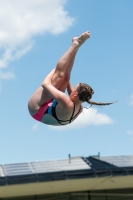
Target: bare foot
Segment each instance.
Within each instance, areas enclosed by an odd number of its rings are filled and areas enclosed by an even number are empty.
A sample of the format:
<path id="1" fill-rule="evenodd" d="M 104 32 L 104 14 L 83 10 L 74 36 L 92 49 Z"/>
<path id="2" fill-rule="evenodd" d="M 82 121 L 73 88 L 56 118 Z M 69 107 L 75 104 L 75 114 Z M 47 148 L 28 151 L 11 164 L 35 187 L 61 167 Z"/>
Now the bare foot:
<path id="1" fill-rule="evenodd" d="M 80 47 L 89 37 L 90 39 L 90 32 L 88 31 L 86 32 L 85 32 L 81 35 L 79 37 L 75 37 L 72 39 L 72 43 L 75 44 L 79 45 Z"/>

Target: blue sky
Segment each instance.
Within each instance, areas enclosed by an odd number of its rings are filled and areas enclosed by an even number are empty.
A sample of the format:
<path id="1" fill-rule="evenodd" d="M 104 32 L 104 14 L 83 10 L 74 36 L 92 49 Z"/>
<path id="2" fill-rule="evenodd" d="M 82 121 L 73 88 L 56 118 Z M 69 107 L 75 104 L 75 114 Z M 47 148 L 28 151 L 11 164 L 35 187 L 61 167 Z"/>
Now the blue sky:
<path id="1" fill-rule="evenodd" d="M 108 1 L 104 0 L 98 1 L 86 0 L 82 1 L 72 0 L 44 0 L 40 1 L 36 0 L 23 1 L 11 0 L 1 0 L 0 23 L 0 106 L 0 164 L 24 162 L 42 160 L 49 160 L 67 158 L 69 153 L 72 156 L 82 156 L 97 155 L 99 151 L 101 156 L 129 155 L 133 155 L 133 53 L 133 0 L 116 0 Z M 84 109 L 83 113 L 73 124 L 63 127 L 51 127 L 38 122 L 31 118 L 28 112 L 27 105 L 29 99 L 32 94 L 40 85 L 47 74 L 55 67 L 58 60 L 71 44 L 71 40 L 73 36 L 77 36 L 88 29 L 91 33 L 91 38 L 82 46 L 77 55 L 71 77 L 72 84 L 75 85 L 80 82 L 88 83 L 95 91 L 92 100 L 97 101 L 108 102 L 118 100 L 116 104 L 105 107 L 98 107 L 94 106 L 88 110 Z"/>

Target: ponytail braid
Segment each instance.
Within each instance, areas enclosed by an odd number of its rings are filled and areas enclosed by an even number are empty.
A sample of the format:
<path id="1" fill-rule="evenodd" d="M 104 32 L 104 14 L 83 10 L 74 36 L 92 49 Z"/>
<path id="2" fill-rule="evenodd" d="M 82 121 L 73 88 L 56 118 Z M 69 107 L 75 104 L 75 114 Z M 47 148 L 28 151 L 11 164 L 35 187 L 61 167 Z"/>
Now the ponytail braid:
<path id="1" fill-rule="evenodd" d="M 96 102 L 89 100 L 87 101 L 86 102 L 92 105 L 101 105 L 102 106 L 103 105 L 104 106 L 112 104 L 118 101 L 113 102 L 109 102 L 105 103 L 101 102 Z"/>
<path id="2" fill-rule="evenodd" d="M 84 101 L 82 102 L 86 102 L 92 105 L 90 107 L 93 105 L 99 105 L 104 106 L 112 104 L 118 101 L 112 102 L 105 102 L 107 103 L 100 102 L 96 102 L 89 100 L 91 99 L 93 94 L 94 94 L 94 90 L 87 84 L 83 83 L 79 83 L 79 86 L 77 90 L 79 98 L 79 100 Z"/>

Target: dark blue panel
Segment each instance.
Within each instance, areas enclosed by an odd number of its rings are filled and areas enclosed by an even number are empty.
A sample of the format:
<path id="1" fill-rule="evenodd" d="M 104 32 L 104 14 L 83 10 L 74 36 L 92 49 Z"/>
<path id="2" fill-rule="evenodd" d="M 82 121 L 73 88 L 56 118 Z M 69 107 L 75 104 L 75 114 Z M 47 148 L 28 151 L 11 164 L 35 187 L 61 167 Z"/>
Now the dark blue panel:
<path id="1" fill-rule="evenodd" d="M 0 186 L 5 185 L 6 185 L 6 178 L 4 177 L 0 177 Z"/>

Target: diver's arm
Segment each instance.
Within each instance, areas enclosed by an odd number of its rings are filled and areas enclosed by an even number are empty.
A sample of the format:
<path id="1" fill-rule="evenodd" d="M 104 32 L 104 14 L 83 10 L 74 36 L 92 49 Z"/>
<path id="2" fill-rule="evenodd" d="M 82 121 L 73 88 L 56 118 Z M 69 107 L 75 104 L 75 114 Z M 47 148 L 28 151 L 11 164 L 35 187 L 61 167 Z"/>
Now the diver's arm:
<path id="1" fill-rule="evenodd" d="M 73 89 L 73 87 L 71 83 L 70 84 L 70 80 L 67 86 L 67 91 L 69 95 L 70 95 Z"/>
<path id="2" fill-rule="evenodd" d="M 71 107 L 69 106 L 73 105 L 69 98 L 64 92 L 60 91 L 56 88 L 53 86 L 51 82 L 52 82 L 51 77 L 52 73 L 50 73 L 44 80 L 42 84 L 42 86 L 50 95 L 51 97 L 52 95 L 52 98 L 57 100 L 62 106 L 62 107 L 66 106 L 64 107 Z"/>

